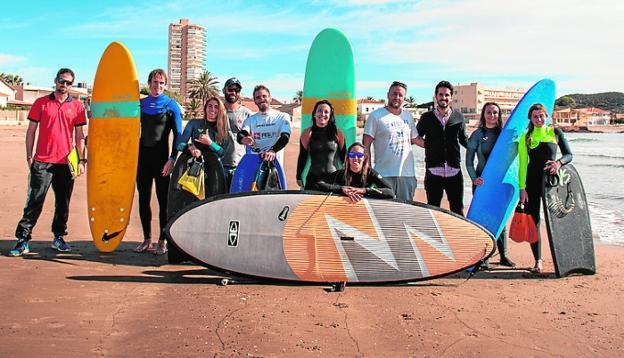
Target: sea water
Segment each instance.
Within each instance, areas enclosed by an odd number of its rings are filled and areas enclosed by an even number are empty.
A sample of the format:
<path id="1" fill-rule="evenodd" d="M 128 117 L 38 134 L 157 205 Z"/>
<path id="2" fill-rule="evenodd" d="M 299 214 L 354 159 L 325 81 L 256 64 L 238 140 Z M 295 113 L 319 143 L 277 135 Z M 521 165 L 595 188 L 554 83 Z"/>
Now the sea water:
<path id="1" fill-rule="evenodd" d="M 624 236 L 622 229 L 624 222 L 624 133 L 565 133 L 573 154 L 573 163 L 580 175 L 585 189 L 590 211 L 590 217 L 594 238 L 599 242 L 611 244 L 624 245 Z M 419 189 L 424 181 L 424 149 L 412 145 L 415 159 L 417 176 L 419 180 Z M 472 198 L 471 187 L 471 182 L 464 165 L 465 149 L 462 147 L 462 171 L 464 176 L 465 190 L 464 201 L 466 208 Z M 558 150 L 558 158 L 561 154 Z"/>

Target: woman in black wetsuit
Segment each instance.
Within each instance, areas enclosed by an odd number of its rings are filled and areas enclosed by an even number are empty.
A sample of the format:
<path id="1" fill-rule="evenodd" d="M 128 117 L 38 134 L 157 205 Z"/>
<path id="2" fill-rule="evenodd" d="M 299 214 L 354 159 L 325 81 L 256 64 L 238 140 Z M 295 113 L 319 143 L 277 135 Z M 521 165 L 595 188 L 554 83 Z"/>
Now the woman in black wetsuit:
<path id="1" fill-rule="evenodd" d="M 204 106 L 205 120 L 192 120 L 187 124 L 181 137 L 177 149 L 181 151 L 188 150 L 188 153 L 195 158 L 200 158 L 202 155 L 207 156 L 209 152 L 213 152 L 221 158 L 223 157 L 229 147 L 233 145 L 232 139 L 229 134 L 228 121 L 224 105 L 222 101 L 217 97 L 211 97 L 206 102 Z M 225 178 L 225 174 L 216 176 L 210 174 L 210 171 L 219 170 L 223 171 L 223 167 L 217 168 L 210 168 L 207 163 L 205 169 L 207 178 L 206 183 L 206 197 L 226 193 Z M 208 180 L 217 177 L 222 180 Z"/>
<path id="2" fill-rule="evenodd" d="M 327 192 L 342 194 L 346 196 L 350 202 L 355 203 L 361 200 L 363 196 L 384 199 L 389 199 L 394 198 L 394 193 L 389 184 L 374 170 L 370 166 L 370 161 L 363 144 L 355 141 L 348 149 L 344 168 L 327 175 L 322 179 L 316 183 L 315 189 Z"/>
<path id="3" fill-rule="evenodd" d="M 299 186 L 307 190 L 313 190 L 317 182 L 327 174 L 335 172 L 340 165 L 345 154 L 345 137 L 341 130 L 336 127 L 334 111 L 333 107 L 329 101 L 325 100 L 321 100 L 316 103 L 312 112 L 313 116 L 312 126 L 304 130 L 300 139 L 300 150 L 297 165 L 297 182 Z M 306 179 L 305 188 L 302 179 L 302 173 L 309 157 L 310 159 L 310 167 Z"/>
<path id="4" fill-rule="evenodd" d="M 560 129 L 545 124 L 548 114 L 545 107 L 541 104 L 534 104 L 529 110 L 528 116 L 530 120 L 527 131 L 520 138 L 518 146 L 520 202 L 525 203 L 525 209 L 532 217 L 536 224 L 538 239 L 537 243 L 532 243 L 531 247 L 535 261 L 534 272 L 538 273 L 542 272 L 540 222 L 540 213 L 542 194 L 542 185 L 545 173 L 556 174 L 560 167 L 572 161 L 572 153 L 563 133 Z M 556 161 L 557 147 L 560 149 L 562 156 Z"/>
<path id="5" fill-rule="evenodd" d="M 466 169 L 473 183 L 472 192 L 476 190 L 477 186 L 483 185 L 484 181 L 481 175 L 490 154 L 502 129 L 502 114 L 499 105 L 493 102 L 486 102 L 482 108 L 479 126 L 471 135 L 468 141 L 466 156 Z M 506 232 L 504 228 L 497 241 L 497 246 L 500 257 L 500 265 L 512 267 L 516 265 L 506 256 Z M 477 167 L 474 166 L 474 160 L 475 154 L 477 157 Z"/>

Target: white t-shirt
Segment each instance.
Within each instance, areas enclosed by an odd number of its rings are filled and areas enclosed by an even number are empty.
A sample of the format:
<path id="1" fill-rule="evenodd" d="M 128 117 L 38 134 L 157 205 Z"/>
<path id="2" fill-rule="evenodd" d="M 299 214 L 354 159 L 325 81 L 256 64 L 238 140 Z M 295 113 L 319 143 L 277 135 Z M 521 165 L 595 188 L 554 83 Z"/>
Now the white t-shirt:
<path id="1" fill-rule="evenodd" d="M 234 145 L 230 146 L 225 154 L 223 160 L 224 165 L 236 166 L 246 151 L 245 146 L 237 142 L 237 135 L 243 124 L 245 119 L 251 116 L 254 112 L 243 106 L 239 106 L 238 110 L 232 111 L 228 110 L 227 115 L 229 122 L 229 129 Z"/>
<path id="2" fill-rule="evenodd" d="M 407 111 L 402 109 L 400 115 L 395 115 L 390 112 L 384 107 L 373 111 L 367 118 L 364 130 L 364 134 L 368 135 L 374 138 L 373 143 L 374 157 L 373 166 L 376 171 L 383 176 L 388 177 L 400 177 L 415 176 L 414 161 L 411 145 L 411 139 L 417 137 L 417 130 L 412 115 Z"/>
<path id="3" fill-rule="evenodd" d="M 286 113 L 271 109 L 268 113 L 264 113 L 258 112 L 247 118 L 243 123 L 241 130 L 246 130 L 254 138 L 254 148 L 263 151 L 269 150 L 276 142 L 282 133 L 286 133 L 291 134 L 290 116 Z M 282 165 L 283 163 L 283 150 L 281 150 L 275 154 Z"/>

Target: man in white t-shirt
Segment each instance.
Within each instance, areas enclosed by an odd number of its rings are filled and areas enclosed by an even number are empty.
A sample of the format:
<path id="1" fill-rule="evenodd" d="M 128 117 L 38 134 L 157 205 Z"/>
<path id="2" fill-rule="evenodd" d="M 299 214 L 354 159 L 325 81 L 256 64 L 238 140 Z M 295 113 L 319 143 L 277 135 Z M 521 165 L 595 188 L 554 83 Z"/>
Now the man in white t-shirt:
<path id="1" fill-rule="evenodd" d="M 414 161 L 411 145 L 416 143 L 418 135 L 412 114 L 402 108 L 406 96 L 407 86 L 403 83 L 396 81 L 391 84 L 387 94 L 387 105 L 374 111 L 367 118 L 364 130 L 363 143 L 370 154 L 371 143 L 373 144 L 374 152 L 373 168 L 390 183 L 397 198 L 412 202 L 417 185 L 415 174 Z"/>
<path id="2" fill-rule="evenodd" d="M 288 143 L 291 132 L 290 116 L 286 113 L 275 110 L 270 107 L 271 100 L 272 100 L 269 89 L 263 85 L 259 85 L 255 87 L 253 92 L 254 102 L 258 107 L 259 111 L 246 119 L 240 131 L 237 136 L 238 142 L 252 148 L 253 151 L 258 151 L 264 161 L 271 161 L 277 158 L 283 169 L 283 149 Z"/>

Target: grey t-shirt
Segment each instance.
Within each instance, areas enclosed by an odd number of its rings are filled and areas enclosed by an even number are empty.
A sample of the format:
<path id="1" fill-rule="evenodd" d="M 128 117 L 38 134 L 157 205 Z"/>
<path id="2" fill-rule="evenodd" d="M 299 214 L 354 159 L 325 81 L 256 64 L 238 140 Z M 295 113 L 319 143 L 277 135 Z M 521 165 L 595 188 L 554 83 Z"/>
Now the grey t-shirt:
<path id="1" fill-rule="evenodd" d="M 229 121 L 229 129 L 234 145 L 230 146 L 224 155 L 223 162 L 224 166 L 236 167 L 242 157 L 245 153 L 245 146 L 237 142 L 237 133 L 240 131 L 245 120 L 253 114 L 251 110 L 243 106 L 239 106 L 237 110 L 227 110 L 227 117 Z"/>
<path id="2" fill-rule="evenodd" d="M 373 166 L 376 171 L 384 177 L 415 176 L 414 159 L 411 146 L 411 139 L 417 137 L 417 132 L 413 117 L 408 111 L 402 109 L 400 115 L 395 115 L 390 112 L 384 107 L 374 111 L 369 115 L 364 128 L 364 134 L 368 135 L 374 138 L 373 142 L 374 160 Z"/>

